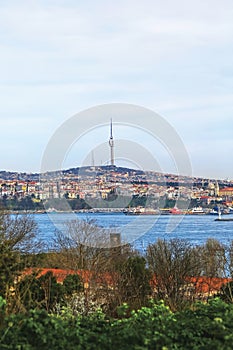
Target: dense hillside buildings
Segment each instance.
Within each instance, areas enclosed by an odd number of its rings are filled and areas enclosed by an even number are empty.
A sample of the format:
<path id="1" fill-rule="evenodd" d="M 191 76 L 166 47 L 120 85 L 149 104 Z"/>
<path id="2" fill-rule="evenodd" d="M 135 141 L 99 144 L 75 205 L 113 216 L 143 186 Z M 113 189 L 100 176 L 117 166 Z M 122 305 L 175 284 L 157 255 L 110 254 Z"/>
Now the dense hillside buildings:
<path id="1" fill-rule="evenodd" d="M 203 204 L 208 205 L 212 203 L 225 201 L 228 205 L 232 205 L 233 195 L 233 182 L 194 178 L 183 176 L 179 176 L 172 174 L 163 174 L 151 171 L 145 172 L 137 170 L 112 166 L 103 166 L 101 167 L 87 167 L 70 169 L 59 172 L 53 172 L 41 175 L 37 174 L 22 174 L 14 173 L 0 172 L 0 199 L 13 199 L 20 200 L 26 197 L 30 197 L 35 202 L 61 198 L 71 199 L 94 200 L 107 200 L 119 197 L 143 197 L 152 198 L 152 206 L 156 206 L 156 204 L 161 198 L 172 201 L 179 199 L 180 201 L 191 200 L 195 200 Z"/>

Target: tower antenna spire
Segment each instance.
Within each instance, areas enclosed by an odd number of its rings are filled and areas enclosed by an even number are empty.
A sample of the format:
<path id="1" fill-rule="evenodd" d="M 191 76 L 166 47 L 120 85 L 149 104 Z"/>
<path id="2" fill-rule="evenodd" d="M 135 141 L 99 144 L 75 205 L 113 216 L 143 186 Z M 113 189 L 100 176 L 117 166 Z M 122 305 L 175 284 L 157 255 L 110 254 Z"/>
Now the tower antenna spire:
<path id="1" fill-rule="evenodd" d="M 114 147 L 113 132 L 112 123 L 112 119 L 111 117 L 110 128 L 110 136 L 109 140 L 110 152 L 111 164 L 113 167 L 114 163 Z"/>

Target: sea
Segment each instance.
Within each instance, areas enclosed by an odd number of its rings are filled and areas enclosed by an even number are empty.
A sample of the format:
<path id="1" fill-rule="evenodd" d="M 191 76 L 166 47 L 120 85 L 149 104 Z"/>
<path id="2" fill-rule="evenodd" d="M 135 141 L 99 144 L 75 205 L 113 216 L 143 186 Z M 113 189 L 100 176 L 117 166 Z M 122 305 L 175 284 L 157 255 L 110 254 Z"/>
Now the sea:
<path id="1" fill-rule="evenodd" d="M 132 248 L 138 250 L 141 254 L 145 252 L 149 244 L 155 243 L 159 239 L 169 240 L 174 238 L 185 239 L 193 245 L 200 245 L 206 242 L 207 238 L 213 238 L 224 244 L 228 245 L 233 238 L 233 221 L 214 221 L 217 217 L 213 215 L 140 215 L 131 216 L 120 213 L 58 213 L 31 214 L 37 224 L 38 228 L 37 238 L 43 242 L 46 250 L 50 250 L 54 245 L 54 240 L 58 231 L 68 235 L 67 227 L 67 223 L 73 225 L 74 221 L 84 220 L 87 222 L 91 221 L 98 226 L 105 229 L 111 233 L 118 233 L 121 238 L 122 244 L 128 243 L 131 244 Z M 233 218 L 233 214 L 229 214 L 227 218 Z"/>

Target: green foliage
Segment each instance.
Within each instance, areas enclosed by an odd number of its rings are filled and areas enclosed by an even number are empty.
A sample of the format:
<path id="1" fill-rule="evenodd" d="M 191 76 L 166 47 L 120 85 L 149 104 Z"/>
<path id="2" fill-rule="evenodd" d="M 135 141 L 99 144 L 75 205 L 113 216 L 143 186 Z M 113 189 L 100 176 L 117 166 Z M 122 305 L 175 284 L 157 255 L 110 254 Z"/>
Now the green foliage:
<path id="1" fill-rule="evenodd" d="M 0 339 L 1 341 L 1 349 L 16 350 L 14 349 L 39 350 L 53 349 L 60 350 L 67 349 L 71 350 L 98 349 L 100 350 L 107 349 L 106 342 L 108 342 L 107 334 L 109 327 L 105 320 L 98 317 L 98 316 L 90 318 L 63 318 L 48 314 L 42 310 L 38 310 L 36 311 L 31 311 L 26 315 L 12 315 L 5 320 L 5 327 L 1 329 Z"/>
<path id="2" fill-rule="evenodd" d="M 175 320 L 174 314 L 162 302 L 156 304 L 152 303 L 150 307 L 143 307 L 137 311 L 133 311 L 130 317 L 123 319 L 114 321 L 111 329 L 112 341 L 114 336 L 114 340 L 112 349 L 125 349 L 126 347 L 130 350 L 136 349 L 140 350 L 157 349 L 162 349 L 163 346 L 168 346 L 172 345 L 172 339 L 169 334 Z"/>
<path id="3" fill-rule="evenodd" d="M 129 308 L 128 304 L 127 303 L 123 303 L 123 304 L 117 307 L 117 314 L 119 318 L 124 317 L 127 315 Z"/>
<path id="4" fill-rule="evenodd" d="M 56 279 L 50 271 L 38 278 L 36 273 L 25 277 L 18 283 L 16 291 L 18 293 L 21 304 L 27 311 L 34 308 L 40 308 L 45 309 L 48 311 L 50 311 L 55 307 L 56 303 L 63 301 L 65 293 L 65 289 L 62 284 L 57 283 Z"/>
<path id="5" fill-rule="evenodd" d="M 221 299 L 226 302 L 229 303 L 233 303 L 233 282 L 231 282 L 233 281 L 229 282 L 225 284 L 221 287 L 219 295 L 220 299 Z"/>
<path id="6" fill-rule="evenodd" d="M 3 324 L 5 315 L 6 303 L 5 299 L 1 296 L 0 297 L 0 326 Z"/>
<path id="7" fill-rule="evenodd" d="M 64 280 L 63 284 L 58 283 L 55 276 L 49 271 L 44 275 L 38 277 L 38 272 L 33 273 L 27 276 L 24 276 L 18 284 L 17 284 L 15 292 L 21 304 L 21 310 L 44 309 L 48 311 L 52 311 L 59 303 L 59 307 L 64 306 L 73 296 L 75 292 L 75 295 L 83 290 L 83 285 L 81 277 L 77 275 L 67 275 Z"/>
<path id="8" fill-rule="evenodd" d="M 71 275 L 67 275 L 63 282 L 63 285 L 65 289 L 66 294 L 71 295 L 76 292 L 76 293 L 79 292 L 83 291 L 83 283 L 81 277 L 77 274 L 69 274 Z"/>
<path id="9" fill-rule="evenodd" d="M 90 209 L 91 207 L 82 199 L 77 198 L 75 199 L 70 199 L 68 198 L 68 194 L 66 194 L 65 193 L 64 198 L 57 198 L 49 199 L 44 202 L 44 205 L 46 209 L 50 208 L 54 208 L 54 209 L 63 211 L 67 211 L 67 201 L 69 206 L 72 210 Z"/>
<path id="10" fill-rule="evenodd" d="M 232 324 L 233 320 L 233 309 L 232 305 L 228 305 L 216 297 L 208 303 L 201 303 L 197 304 L 194 310 L 189 309 L 181 312 L 176 315 L 177 321 L 173 329 L 174 335 L 174 339 L 179 345 L 181 349 L 215 349 L 224 350 L 233 348 L 233 333 L 232 335 L 233 328 Z"/>
<path id="11" fill-rule="evenodd" d="M 18 252 L 12 251 L 11 247 L 9 246 L 8 242 L 4 241 L 1 241 L 0 244 L 0 292 L 5 298 L 8 295 L 10 288 L 13 284 L 15 278 L 17 274 L 19 266 L 19 256 Z"/>
<path id="12" fill-rule="evenodd" d="M 128 203 L 128 207 L 136 207 L 140 206 L 141 207 L 145 207 L 147 202 L 147 196 L 145 195 L 133 195 L 131 200 L 129 204 Z"/>
<path id="13" fill-rule="evenodd" d="M 5 198 L 3 201 L 1 198 L 0 202 L 1 206 L 3 206 L 5 209 L 13 211 L 19 211 L 24 210 L 22 211 L 33 210 L 43 210 L 44 208 L 42 199 L 41 201 L 33 201 L 33 195 L 31 196 L 29 195 L 22 198 L 17 198 L 19 197 L 15 196 L 11 198 Z"/>
<path id="14" fill-rule="evenodd" d="M 151 293 L 151 288 L 150 283 L 151 275 L 149 271 L 146 267 L 146 261 L 143 257 L 139 256 L 134 256 L 136 257 L 131 257 L 127 259 L 124 263 L 120 265 L 119 272 L 119 281 L 118 286 L 122 300 L 130 304 L 131 308 L 139 308 L 147 303 L 148 297 Z"/>
<path id="15" fill-rule="evenodd" d="M 0 331 L 1 349 L 13 350 L 17 349 L 26 350 L 52 349 L 87 350 L 91 349 L 104 350 L 135 350 L 180 349 L 187 350 L 202 349 L 231 350 L 233 346 L 233 305 L 225 303 L 219 299 L 215 299 L 207 303 L 197 303 L 194 309 L 189 309 L 174 313 L 161 302 L 156 303 L 152 302 L 149 307 L 145 307 L 133 312 L 126 318 L 108 320 L 100 311 L 88 317 L 65 317 L 53 315 L 41 310 L 31 311 L 26 315 L 20 314 L 6 317 Z M 125 304 L 123 308 L 128 308 Z"/>
<path id="16" fill-rule="evenodd" d="M 39 279 L 37 277 L 37 273 L 33 273 L 33 274 L 26 276 L 17 284 L 16 289 L 16 294 L 18 298 L 19 301 L 20 299 L 21 308 L 28 310 L 39 307 L 40 302 L 43 300 L 40 283 Z"/>

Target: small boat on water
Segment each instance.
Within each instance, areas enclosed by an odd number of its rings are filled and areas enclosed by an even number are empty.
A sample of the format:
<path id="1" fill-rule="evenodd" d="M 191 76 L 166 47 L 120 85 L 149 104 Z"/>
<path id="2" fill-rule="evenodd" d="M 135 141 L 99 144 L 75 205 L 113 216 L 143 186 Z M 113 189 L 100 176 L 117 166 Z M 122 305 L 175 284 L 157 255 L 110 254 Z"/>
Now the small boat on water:
<path id="1" fill-rule="evenodd" d="M 233 221 L 233 220 L 232 216 L 231 218 L 227 217 L 229 218 L 222 218 L 221 211 L 219 210 L 218 214 L 218 218 L 217 218 L 214 220 L 219 222 L 223 221 L 224 222 L 229 221 Z"/>
<path id="2" fill-rule="evenodd" d="M 181 215 L 183 213 L 182 210 L 178 209 L 180 208 L 175 207 L 173 208 L 169 211 L 170 214 L 175 215 Z"/>
<path id="3" fill-rule="evenodd" d="M 160 215 L 160 211 L 159 209 L 147 208 L 141 207 L 138 207 L 134 208 L 124 209 L 123 212 L 126 215 Z"/>
<path id="4" fill-rule="evenodd" d="M 195 215 L 205 214 L 205 213 L 202 207 L 200 206 L 196 207 L 194 207 L 187 213 L 189 214 L 194 214 L 192 215 L 196 214 Z"/>

